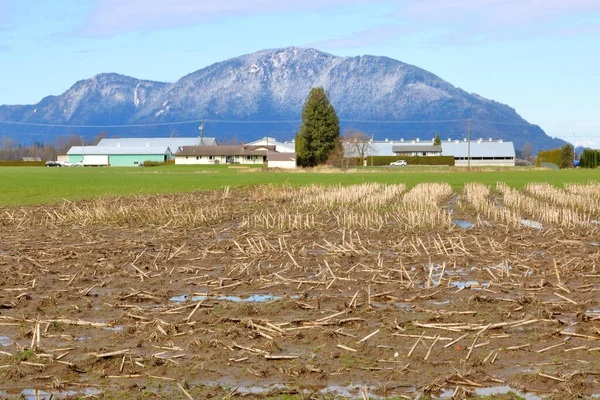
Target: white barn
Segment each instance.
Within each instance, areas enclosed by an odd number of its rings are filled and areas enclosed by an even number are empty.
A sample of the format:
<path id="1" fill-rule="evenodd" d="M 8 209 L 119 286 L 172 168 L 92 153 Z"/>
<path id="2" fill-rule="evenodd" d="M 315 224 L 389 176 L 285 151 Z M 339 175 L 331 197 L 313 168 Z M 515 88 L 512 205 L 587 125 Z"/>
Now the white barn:
<path id="1" fill-rule="evenodd" d="M 487 140 L 479 139 L 480 140 L 470 142 L 470 155 L 469 152 L 469 144 L 468 140 L 442 141 L 442 154 L 445 156 L 454 156 L 455 160 L 455 166 L 468 166 L 470 161 L 470 166 L 515 166 L 515 151 L 513 142 L 506 142 L 502 140 L 494 141 L 491 139 Z"/>

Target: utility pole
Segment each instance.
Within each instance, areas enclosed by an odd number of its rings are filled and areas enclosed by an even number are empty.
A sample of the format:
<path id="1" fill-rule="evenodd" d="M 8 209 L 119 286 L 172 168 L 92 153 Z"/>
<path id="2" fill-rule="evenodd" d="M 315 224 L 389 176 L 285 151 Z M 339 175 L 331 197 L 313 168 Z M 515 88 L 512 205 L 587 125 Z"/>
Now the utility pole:
<path id="1" fill-rule="evenodd" d="M 201 121 L 199 128 L 200 134 L 200 145 L 202 146 L 204 145 L 203 140 L 203 134 L 204 124 L 205 126 L 204 121 Z"/>
<path id="2" fill-rule="evenodd" d="M 471 161 L 470 151 L 471 147 L 471 119 L 468 119 L 468 160 L 468 168 L 470 171 Z"/>

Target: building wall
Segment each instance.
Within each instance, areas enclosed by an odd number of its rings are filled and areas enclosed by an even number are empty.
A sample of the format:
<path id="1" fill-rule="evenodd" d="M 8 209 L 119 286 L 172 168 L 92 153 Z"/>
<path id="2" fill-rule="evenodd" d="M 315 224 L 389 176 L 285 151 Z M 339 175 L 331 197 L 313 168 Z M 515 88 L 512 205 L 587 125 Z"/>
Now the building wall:
<path id="1" fill-rule="evenodd" d="M 296 168 L 296 161 L 268 161 L 268 168 L 274 168 L 291 169 Z"/>
<path id="2" fill-rule="evenodd" d="M 227 164 L 228 156 L 213 156 L 211 159 L 211 156 L 179 156 L 179 155 L 175 157 L 175 164 L 180 165 L 211 165 L 217 163 L 214 161 L 218 161 L 218 164 Z M 246 164 L 263 164 L 266 156 L 231 156 L 233 163 Z M 250 157 L 250 159 L 246 158 Z"/>
<path id="3" fill-rule="evenodd" d="M 110 166 L 137 166 L 144 163 L 144 161 L 152 161 L 163 162 L 165 159 L 165 155 L 161 154 L 148 154 L 144 155 L 109 155 L 109 162 Z M 72 153 L 69 157 L 69 162 L 77 163 L 83 161 L 83 155 L 79 154 L 73 155 Z"/>
<path id="4" fill-rule="evenodd" d="M 146 155 L 109 155 L 109 162 L 110 166 L 137 166 L 144 163 L 146 161 L 165 162 L 165 155 L 161 154 L 148 154 Z"/>
<path id="5" fill-rule="evenodd" d="M 470 165 L 473 167 L 486 166 L 511 166 L 509 167 L 515 166 L 515 159 L 503 160 L 483 160 L 471 159 Z M 462 167 L 468 167 L 468 160 L 455 159 L 455 166 Z"/>

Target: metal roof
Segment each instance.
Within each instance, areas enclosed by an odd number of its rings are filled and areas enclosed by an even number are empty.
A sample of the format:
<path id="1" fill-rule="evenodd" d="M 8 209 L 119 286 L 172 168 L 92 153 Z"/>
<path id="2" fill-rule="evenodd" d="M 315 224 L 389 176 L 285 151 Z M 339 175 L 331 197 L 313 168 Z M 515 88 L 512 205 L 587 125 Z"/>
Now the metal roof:
<path id="1" fill-rule="evenodd" d="M 247 143 L 246 146 L 257 145 L 264 145 L 275 146 L 276 150 L 280 152 L 291 152 L 295 151 L 295 143 L 286 143 L 279 141 L 272 137 L 264 137 L 264 138 L 251 142 Z"/>
<path id="2" fill-rule="evenodd" d="M 267 156 L 267 161 L 295 161 L 296 159 L 296 153 L 269 153 Z"/>
<path id="3" fill-rule="evenodd" d="M 395 143 L 392 147 L 393 152 L 442 152 L 442 147 L 440 146 L 420 144 L 403 144 L 397 145 Z"/>
<path id="4" fill-rule="evenodd" d="M 471 141 L 470 150 L 470 154 L 471 158 L 488 157 L 515 157 L 515 150 L 512 142 L 496 141 Z M 456 158 L 468 158 L 468 142 L 466 141 L 442 142 L 442 154 L 448 156 L 453 156 Z"/>
<path id="5" fill-rule="evenodd" d="M 129 146 L 125 147 L 99 146 L 72 146 L 66 154 L 70 155 L 135 155 L 140 154 L 144 155 L 157 154 L 163 155 L 172 153 L 168 146 L 159 147 L 157 146 Z"/>
<path id="6" fill-rule="evenodd" d="M 216 146 L 182 146 L 175 156 L 232 156 L 239 155 L 237 156 L 258 155 L 267 155 L 268 151 L 267 149 L 255 149 L 255 146 L 250 146 L 250 149 L 235 145 L 220 145 Z M 260 147 L 266 147 L 265 145 Z"/>
<path id="7" fill-rule="evenodd" d="M 200 138 L 198 137 L 185 138 L 175 137 L 158 137 L 156 138 L 104 138 L 99 141 L 98 146 L 117 147 L 139 147 L 148 145 L 151 147 L 168 147 L 174 150 L 182 146 L 196 146 L 200 145 Z M 203 142 L 205 146 L 212 146 L 218 144 L 215 138 L 204 137 Z"/>

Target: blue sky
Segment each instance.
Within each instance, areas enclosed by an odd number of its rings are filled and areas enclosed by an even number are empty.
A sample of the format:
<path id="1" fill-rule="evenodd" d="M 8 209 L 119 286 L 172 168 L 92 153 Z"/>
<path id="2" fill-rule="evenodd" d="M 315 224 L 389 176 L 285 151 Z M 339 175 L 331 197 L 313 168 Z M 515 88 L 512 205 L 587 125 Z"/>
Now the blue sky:
<path id="1" fill-rule="evenodd" d="M 600 113 L 598 109 L 600 86 L 600 0 L 399 0 L 395 1 L 359 0 L 221 0 L 0 0 L 0 104 L 34 104 L 47 95 L 63 93 L 76 81 L 104 72 L 115 72 L 140 78 L 171 82 L 188 73 L 225 59 L 267 48 L 294 46 L 313 47 L 341 56 L 371 54 L 391 57 L 424 68 L 463 89 L 512 106 L 527 120 L 541 126 L 549 135 L 600 148 Z"/>

